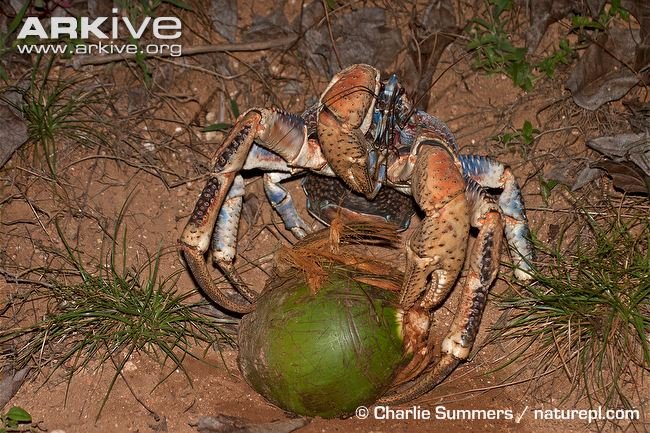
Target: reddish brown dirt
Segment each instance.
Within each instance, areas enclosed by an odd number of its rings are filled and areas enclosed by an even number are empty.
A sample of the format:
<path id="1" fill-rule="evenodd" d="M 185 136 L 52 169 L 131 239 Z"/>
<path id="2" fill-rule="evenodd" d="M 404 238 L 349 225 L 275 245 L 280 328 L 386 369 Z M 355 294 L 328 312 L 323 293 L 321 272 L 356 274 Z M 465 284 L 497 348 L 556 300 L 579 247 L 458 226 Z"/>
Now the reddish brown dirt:
<path id="1" fill-rule="evenodd" d="M 12 200 L 0 205 L 2 246 L 6 263 L 19 263 L 27 266 L 56 265 L 47 249 L 52 246 L 61 248 L 53 222 L 61 206 L 82 207 L 83 214 L 77 219 L 63 210 L 63 230 L 82 252 L 83 261 L 96 264 L 108 246 L 97 222 L 110 230 L 123 203 L 132 195 L 125 219 L 129 259 L 135 262 L 145 251 L 155 251 L 160 245 L 173 249 L 203 184 L 200 179 L 166 187 L 158 176 L 111 159 L 91 159 L 74 165 L 65 172 L 67 187 L 54 187 L 25 171 L 32 163 L 29 149 L 23 149 L 3 170 L 2 196 L 26 192 L 31 207 L 23 200 Z M 44 384 L 45 372 L 31 378 L 8 404 L 27 408 L 40 428 L 78 432 L 196 432 L 190 424 L 202 416 L 225 415 L 240 417 L 255 423 L 287 419 L 287 414 L 266 402 L 246 384 L 236 366 L 237 349 L 224 348 L 221 356 L 212 349 L 202 360 L 187 359 L 184 364 L 191 378 L 191 385 L 179 370 L 172 373 L 143 354 L 135 354 L 107 400 L 101 416 L 96 417 L 114 371 L 110 365 L 96 365 L 75 375 L 69 383 L 56 376 Z M 501 314 L 491 303 L 485 314 L 475 356 L 433 392 L 402 408 L 430 409 L 435 414 L 445 410 L 510 410 L 513 419 L 433 420 L 314 419 L 300 433 L 445 431 L 450 432 L 584 432 L 595 428 L 580 420 L 562 421 L 535 420 L 533 409 L 570 409 L 587 406 L 585 402 L 571 403 L 561 400 L 566 383 L 554 382 L 542 389 L 531 387 L 526 373 L 515 374 L 515 367 L 494 371 L 513 348 L 497 345 L 484 346 L 487 330 Z M 537 176 L 553 158 L 579 154 L 585 141 L 568 148 L 562 143 L 573 142 L 571 129 L 545 135 L 526 161 L 520 153 L 499 146 L 489 147 L 490 138 L 509 125 L 520 127 L 525 119 L 535 120 L 541 108 L 564 97 L 562 80 L 542 83 L 533 94 L 524 94 L 502 75 L 487 76 L 472 71 L 466 60 L 449 69 L 431 91 L 431 113 L 447 121 L 456 134 L 464 153 L 490 154 L 511 165 L 522 186 L 531 226 L 545 240 L 549 216 L 544 214 Z M 148 140 L 155 144 L 158 154 L 150 155 L 140 147 L 136 151 L 156 162 L 161 159 L 184 180 L 196 178 L 205 172 L 206 156 L 223 137 L 219 132 L 203 143 L 198 125 L 206 125 L 206 113 L 213 110 L 219 119 L 223 95 L 208 90 L 223 86 L 221 78 L 179 66 L 173 66 L 175 77 L 164 96 L 174 96 L 176 103 L 153 104 L 147 119 L 136 124 L 137 130 L 123 130 L 138 147 Z M 292 235 L 279 228 L 278 218 L 272 214 L 257 185 L 250 186 L 260 197 L 262 216 L 253 229 L 240 232 L 246 258 L 259 259 L 261 251 L 270 252 Z M 252 105 L 267 102 L 254 97 L 256 84 L 241 80 L 228 81 L 227 87 L 243 110 Z M 138 72 L 120 64 L 107 67 L 105 72 L 124 89 Z M 441 336 L 449 323 L 457 297 L 453 296 L 436 318 Z M 25 291 L 25 285 L 0 281 L 0 302 Z M 184 266 L 177 254 L 164 255 L 161 269 L 168 275 Z M 453 47 L 445 53 L 439 71 L 456 59 L 460 49 Z M 68 163 L 88 155 L 87 150 L 77 149 L 66 155 Z M 186 271 L 177 284 L 182 290 L 195 287 Z M 286 104 L 300 110 L 305 99 L 292 97 Z M 301 211 L 305 203 L 296 184 L 292 185 Z M 492 292 L 503 293 L 508 287 L 504 281 L 498 281 Z M 553 197 L 549 206 L 562 206 L 561 197 Z M 324 88 L 324 80 L 305 87 Z M 507 269 L 502 268 L 503 279 L 511 278 Z M 643 431 L 645 426 L 637 422 L 632 428 Z M 124 98 L 116 106 L 126 110 Z M 572 118 L 556 121 L 566 126 Z M 66 188 L 74 192 L 68 196 L 61 195 Z M 264 278 L 261 272 L 248 278 Z M 306 220 L 317 224 L 303 211 Z M 557 110 L 561 111 L 563 102 L 557 102 Z M 191 119 L 198 120 L 185 130 Z M 212 62 L 203 58 L 204 66 Z"/>

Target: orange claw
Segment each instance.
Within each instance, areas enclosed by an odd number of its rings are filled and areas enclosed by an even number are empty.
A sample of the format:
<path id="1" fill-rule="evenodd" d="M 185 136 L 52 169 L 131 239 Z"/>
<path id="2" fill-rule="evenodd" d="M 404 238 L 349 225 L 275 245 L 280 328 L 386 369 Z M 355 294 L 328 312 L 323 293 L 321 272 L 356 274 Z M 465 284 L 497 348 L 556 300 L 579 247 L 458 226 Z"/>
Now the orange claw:
<path id="1" fill-rule="evenodd" d="M 379 72 L 373 67 L 366 65 L 355 65 L 337 73 L 321 97 L 322 108 L 319 113 L 317 131 L 323 153 L 332 169 L 351 189 L 370 197 L 375 191 L 375 179 L 370 178 L 367 161 L 369 150 L 368 140 L 365 136 L 371 126 L 374 105 L 379 89 L 380 81 Z"/>

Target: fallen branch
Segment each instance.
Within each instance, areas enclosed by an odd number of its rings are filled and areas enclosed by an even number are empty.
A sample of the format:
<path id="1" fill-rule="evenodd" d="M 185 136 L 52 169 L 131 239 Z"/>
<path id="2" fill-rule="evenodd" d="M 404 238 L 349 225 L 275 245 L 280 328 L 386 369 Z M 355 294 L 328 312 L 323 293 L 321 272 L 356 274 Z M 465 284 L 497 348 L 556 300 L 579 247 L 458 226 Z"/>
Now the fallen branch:
<path id="1" fill-rule="evenodd" d="M 287 36 L 287 37 L 264 41 L 247 43 L 231 44 L 207 45 L 192 47 L 184 49 L 178 56 L 191 56 L 195 55 L 219 52 L 245 52 L 258 51 L 281 47 L 288 46 L 294 43 L 298 40 L 298 36 Z M 128 54 L 116 54 L 101 56 L 81 56 L 73 59 L 67 64 L 75 69 L 79 69 L 84 66 L 104 64 L 114 62 L 134 59 L 137 54 Z M 171 57 L 172 53 L 170 49 L 166 49 L 160 53 L 149 55 L 142 53 L 145 57 Z"/>

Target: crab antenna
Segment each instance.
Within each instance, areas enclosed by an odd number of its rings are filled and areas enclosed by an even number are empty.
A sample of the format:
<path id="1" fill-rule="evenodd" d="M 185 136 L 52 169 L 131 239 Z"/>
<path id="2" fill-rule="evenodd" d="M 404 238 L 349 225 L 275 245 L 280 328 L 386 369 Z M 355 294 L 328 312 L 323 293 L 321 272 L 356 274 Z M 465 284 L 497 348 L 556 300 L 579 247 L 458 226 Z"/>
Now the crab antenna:
<path id="1" fill-rule="evenodd" d="M 423 94 L 413 99 L 413 104 L 411 109 L 409 113 L 406 117 L 406 122 L 413 116 L 417 110 L 417 106 L 424 98 L 428 93 L 447 72 L 452 68 L 458 64 L 462 60 L 466 58 L 472 52 L 466 52 L 462 56 L 452 63 L 441 72 L 435 80 L 433 80 L 431 84 Z"/>

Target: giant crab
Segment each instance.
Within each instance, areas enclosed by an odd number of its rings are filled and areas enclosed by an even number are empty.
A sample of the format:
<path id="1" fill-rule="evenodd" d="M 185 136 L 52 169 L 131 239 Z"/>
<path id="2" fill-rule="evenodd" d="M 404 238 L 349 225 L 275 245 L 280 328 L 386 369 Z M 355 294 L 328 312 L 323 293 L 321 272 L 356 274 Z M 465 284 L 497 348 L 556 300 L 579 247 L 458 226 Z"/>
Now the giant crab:
<path id="1" fill-rule="evenodd" d="M 339 179 L 371 204 L 382 188 L 390 188 L 413 198 L 423 216 L 422 221 L 405 242 L 406 257 L 405 276 L 399 299 L 404 310 L 435 311 L 447 298 L 467 259 L 469 271 L 462 289 L 460 306 L 450 329 L 441 346 L 441 358 L 433 368 L 421 375 L 406 389 L 384 398 L 385 402 L 395 403 L 407 401 L 427 392 L 441 381 L 463 360 L 467 359 L 477 334 L 489 289 L 497 274 L 503 233 L 512 252 L 515 276 L 521 279 L 529 278 L 532 249 L 520 189 L 508 167 L 488 157 L 459 154 L 454 136 L 443 122 L 425 112 L 416 110 L 394 74 L 382 82 L 378 69 L 359 63 L 343 70 L 334 76 L 316 104 L 299 116 L 273 108 L 254 108 L 243 113 L 214 155 L 212 170 L 180 239 L 181 246 L 191 271 L 200 286 L 211 299 L 225 309 L 239 314 L 254 310 L 256 294 L 242 279 L 234 266 L 237 234 L 244 193 L 242 170 L 255 169 L 264 171 L 263 184 L 267 197 L 287 228 L 300 239 L 310 230 L 299 215 L 288 192 L 280 182 L 307 171 Z M 217 287 L 210 275 L 204 255 L 211 248 L 213 261 L 246 301 L 233 299 Z M 477 230 L 476 240 L 468 253 L 468 239 L 471 226 Z M 317 213 L 330 204 L 311 203 L 310 207 Z"/>

